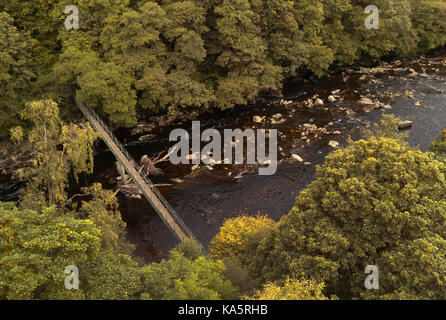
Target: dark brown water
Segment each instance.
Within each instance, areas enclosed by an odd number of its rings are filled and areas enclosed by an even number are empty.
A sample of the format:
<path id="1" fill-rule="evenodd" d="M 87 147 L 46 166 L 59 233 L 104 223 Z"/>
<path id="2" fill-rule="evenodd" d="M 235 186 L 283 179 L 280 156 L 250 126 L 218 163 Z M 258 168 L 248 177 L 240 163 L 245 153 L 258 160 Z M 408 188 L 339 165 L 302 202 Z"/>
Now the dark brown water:
<path id="1" fill-rule="evenodd" d="M 322 163 L 326 155 L 334 149 L 327 144 L 332 140 L 344 145 L 348 138 L 359 139 L 371 123 L 379 121 L 383 112 L 395 114 L 402 119 L 415 121 L 409 132 L 409 142 L 425 151 L 431 142 L 446 125 L 446 55 L 443 53 L 431 58 L 408 61 L 393 65 L 384 72 L 379 72 L 365 76 L 352 70 L 346 74 L 335 74 L 316 81 L 287 83 L 283 94 L 293 101 L 288 106 L 275 102 L 238 108 L 234 110 L 202 115 L 197 119 L 201 121 L 202 129 L 213 128 L 221 129 L 278 128 L 280 150 L 279 155 L 280 166 L 274 176 L 257 176 L 257 169 L 242 165 L 226 166 L 218 165 L 211 171 L 202 166 L 192 172 L 189 165 L 172 166 L 168 161 L 160 165 L 165 174 L 150 178 L 157 183 L 172 183 L 172 186 L 159 188 L 201 242 L 206 246 L 226 219 L 243 214 L 254 215 L 258 213 L 267 214 L 276 221 L 290 210 L 298 193 L 314 179 L 315 165 Z M 128 225 L 129 237 L 137 246 L 136 254 L 143 257 L 148 261 L 157 260 L 176 244 L 176 240 L 145 199 L 129 199 L 119 194 L 122 215 Z M 191 131 L 191 122 L 184 122 L 174 126 L 158 128 L 154 131 L 157 138 L 149 143 L 129 143 L 126 148 L 137 160 L 144 154 L 155 155 L 169 148 L 168 136 L 171 130 L 179 127 Z M 113 157 L 103 144 L 97 147 L 98 153 L 95 158 L 95 174 L 88 178 L 88 183 L 99 180 L 106 188 L 115 189 L 117 173 Z M 372 110 L 358 103 L 360 95 L 381 101 L 392 106 L 389 110 L 376 109 Z M 253 115 L 265 116 L 269 119 L 279 112 L 286 121 L 275 126 L 268 122 L 258 125 L 252 121 Z M 317 93 L 326 103 L 322 106 L 310 108 L 301 107 L 302 103 Z M 299 126 L 305 123 L 317 125 L 317 133 L 308 134 L 308 139 L 302 139 L 302 130 Z M 131 137 L 125 128 L 115 132 L 122 142 L 135 141 L 137 137 Z M 343 101 L 328 103 L 327 98 L 333 90 L 339 90 Z M 0 188 L 0 200 L 6 199 L 6 188 L 13 188 L 6 182 Z M 295 161 L 291 156 L 294 152 L 303 158 L 306 164 Z M 406 90 L 414 90 L 414 98 L 407 98 L 404 94 Z M 418 75 L 409 77 L 411 67 Z M 246 171 L 240 179 L 233 178 Z M 421 103 L 421 107 L 414 106 L 417 101 Z M 181 182 L 171 181 L 179 178 Z M 394 93 L 392 100 L 389 92 Z"/>

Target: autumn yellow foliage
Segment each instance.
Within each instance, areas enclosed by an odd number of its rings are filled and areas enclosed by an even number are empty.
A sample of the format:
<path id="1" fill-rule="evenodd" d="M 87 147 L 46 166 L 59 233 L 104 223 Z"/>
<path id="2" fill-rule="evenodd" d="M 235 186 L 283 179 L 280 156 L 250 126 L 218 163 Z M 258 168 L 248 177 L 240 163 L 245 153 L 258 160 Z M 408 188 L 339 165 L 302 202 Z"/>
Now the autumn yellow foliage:
<path id="1" fill-rule="evenodd" d="M 272 282 L 265 284 L 261 290 L 257 290 L 251 297 L 245 297 L 244 300 L 327 300 L 322 291 L 324 287 L 324 283 L 317 283 L 313 281 L 304 279 L 292 279 L 288 278 L 283 284 L 279 282 Z"/>
<path id="2" fill-rule="evenodd" d="M 247 238 L 248 240 L 249 235 L 269 228 L 274 225 L 274 221 L 265 215 L 253 217 L 243 215 L 242 216 L 226 220 L 221 228 L 219 233 L 214 237 L 210 244 L 210 254 L 214 257 L 220 259 L 232 256 L 238 256 L 243 251 Z"/>

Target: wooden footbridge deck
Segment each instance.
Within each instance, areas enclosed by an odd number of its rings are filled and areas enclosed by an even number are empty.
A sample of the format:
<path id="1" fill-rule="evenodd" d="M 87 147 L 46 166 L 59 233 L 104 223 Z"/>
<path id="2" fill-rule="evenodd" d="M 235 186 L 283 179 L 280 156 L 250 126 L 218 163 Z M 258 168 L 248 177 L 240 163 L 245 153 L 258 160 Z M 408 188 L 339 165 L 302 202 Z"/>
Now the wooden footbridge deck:
<path id="1" fill-rule="evenodd" d="M 192 239 L 198 243 L 198 241 L 192 232 L 151 181 L 146 177 L 139 174 L 142 172 L 140 167 L 117 139 L 108 127 L 92 109 L 82 102 L 76 101 L 79 108 L 95 130 L 99 133 L 104 141 L 116 158 L 118 162 L 136 184 L 142 193 L 176 237 L 181 241 L 188 239 Z"/>

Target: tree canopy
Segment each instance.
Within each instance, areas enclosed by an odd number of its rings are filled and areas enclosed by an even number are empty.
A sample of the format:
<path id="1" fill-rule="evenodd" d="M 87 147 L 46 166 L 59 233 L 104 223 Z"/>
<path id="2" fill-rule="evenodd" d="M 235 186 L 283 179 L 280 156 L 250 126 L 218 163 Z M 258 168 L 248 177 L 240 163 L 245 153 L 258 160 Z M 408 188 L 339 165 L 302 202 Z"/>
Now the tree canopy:
<path id="1" fill-rule="evenodd" d="M 90 220 L 81 220 L 69 217 L 57 217 L 54 207 L 44 209 L 40 212 L 28 209 L 20 210 L 11 203 L 0 203 L 0 299 L 126 299 L 136 294 L 140 287 L 140 281 L 137 265 L 129 256 L 113 254 L 109 251 L 101 251 L 101 233 Z M 65 269 L 69 266 L 76 266 L 79 270 L 79 290 L 67 290 L 64 283 L 66 276 Z"/>
<path id="2" fill-rule="evenodd" d="M 381 297 L 413 297 L 445 299 L 443 285 L 446 274 L 441 253 L 446 235 L 446 166 L 435 159 L 433 154 L 414 149 L 402 140 L 378 135 L 350 143 L 346 148 L 338 150 L 327 156 L 325 163 L 317 168 L 316 180 L 300 193 L 292 210 L 263 237 L 249 244 L 247 264 L 252 273 L 263 280 L 272 281 L 303 274 L 307 278 L 326 285 L 325 293 L 343 298 L 366 296 Z M 367 265 L 374 265 L 378 267 L 381 277 L 389 280 L 374 293 L 365 293 L 364 282 L 366 277 L 364 270 Z M 425 273 L 418 270 L 430 270 Z"/>
<path id="3" fill-rule="evenodd" d="M 265 215 L 256 217 L 242 216 L 226 220 L 220 229 L 218 234 L 213 238 L 210 244 L 210 252 L 213 257 L 221 259 L 229 257 L 236 257 L 242 255 L 246 249 L 246 244 L 249 238 L 252 234 L 266 230 L 274 225 L 274 221 L 266 216 Z"/>
<path id="4" fill-rule="evenodd" d="M 72 96 L 74 91 L 79 99 L 88 102 L 114 125 L 133 125 L 139 117 L 161 112 L 175 115 L 187 110 L 203 111 L 212 108 L 224 109 L 253 102 L 260 93 L 272 93 L 280 91 L 284 80 L 309 71 L 320 77 L 332 65 L 350 64 L 364 57 L 378 58 L 388 55 L 402 56 L 435 48 L 446 44 L 446 6 L 444 0 L 379 0 L 374 3 L 379 8 L 379 29 L 366 29 L 364 22 L 367 16 L 363 9 L 369 4 L 358 0 L 306 0 L 302 1 L 214 0 L 209 1 L 193 0 L 80 1 L 56 0 L 49 1 L 19 0 L 0 0 L 0 28 L 4 36 L 0 39 L 0 51 L 4 56 L 0 73 L 0 90 L 7 92 L 0 101 L 0 128 L 4 127 L 2 134 L 17 121 L 17 112 L 32 95 L 34 99 L 51 97 L 61 103 L 63 116 L 68 116 L 76 111 Z M 68 4 L 79 7 L 79 30 L 66 30 L 63 23 L 67 16 L 63 11 Z M 16 92 L 31 93 L 18 96 Z"/>
<path id="5" fill-rule="evenodd" d="M 18 171 L 21 178 L 27 181 L 27 188 L 22 194 L 21 201 L 24 207 L 38 209 L 54 205 L 62 209 L 69 199 L 66 192 L 70 172 L 76 180 L 78 175 L 84 172 L 91 173 L 93 169 L 92 147 L 98 136 L 88 123 L 84 125 L 70 124 L 66 125 L 61 122 L 58 105 L 52 99 L 28 102 L 21 114 L 21 118 L 30 123 L 31 128 L 17 127 L 11 130 L 12 139 L 18 143 L 24 140 L 30 145 L 33 152 L 32 166 Z"/>
<path id="6" fill-rule="evenodd" d="M 156 263 L 143 267 L 142 271 L 143 287 L 141 297 L 142 299 L 157 300 L 210 300 L 233 299 L 237 297 L 237 290 L 222 274 L 225 267 L 221 261 L 215 261 L 202 256 L 195 259 L 186 258 L 183 253 L 173 250 L 168 260 L 164 260 L 160 263 Z"/>
<path id="7" fill-rule="evenodd" d="M 255 292 L 252 297 L 246 297 L 246 299 L 251 300 L 327 300 L 327 299 L 322 292 L 323 288 L 323 284 L 316 284 L 315 282 L 302 279 L 291 279 L 287 278 L 283 283 L 279 282 L 275 283 L 268 283 L 264 285 L 262 289 Z"/>

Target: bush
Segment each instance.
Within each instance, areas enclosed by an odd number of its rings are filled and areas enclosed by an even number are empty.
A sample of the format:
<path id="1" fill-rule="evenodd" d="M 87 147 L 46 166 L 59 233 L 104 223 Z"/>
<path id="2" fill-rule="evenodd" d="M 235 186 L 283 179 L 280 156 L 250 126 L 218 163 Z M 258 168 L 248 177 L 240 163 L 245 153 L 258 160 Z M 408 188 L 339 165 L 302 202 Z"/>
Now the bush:
<path id="1" fill-rule="evenodd" d="M 220 261 L 215 261 L 202 257 L 195 259 L 188 259 L 182 254 L 176 251 L 172 251 L 169 259 L 143 267 L 142 271 L 143 287 L 141 299 L 156 300 L 209 300 L 234 299 L 238 296 L 237 289 L 221 274 L 224 270 L 224 264 Z"/>
<path id="2" fill-rule="evenodd" d="M 20 210 L 12 204 L 0 202 L 0 299 L 51 299 L 125 299 L 133 297 L 140 291 L 141 280 L 139 271 L 135 262 L 127 255 L 115 255 L 110 251 L 101 249 L 101 232 L 88 220 L 80 220 L 69 217 L 58 217 L 54 208 L 46 208 L 41 212 L 30 210 Z M 79 290 L 66 290 L 64 282 L 66 277 L 65 268 L 71 265 L 78 267 L 79 273 Z"/>
<path id="3" fill-rule="evenodd" d="M 228 257 L 240 257 L 244 252 L 247 239 L 254 233 L 270 228 L 274 225 L 274 221 L 266 216 L 248 217 L 250 216 L 241 216 L 236 218 L 226 220 L 218 233 L 212 240 L 209 247 L 210 253 L 214 258 L 221 259 Z"/>
<path id="4" fill-rule="evenodd" d="M 432 143 L 430 147 L 430 150 L 436 154 L 438 160 L 445 162 L 446 162 L 446 128 Z"/>
<path id="5" fill-rule="evenodd" d="M 302 279 L 290 279 L 288 278 L 283 282 L 268 283 L 264 285 L 262 290 L 256 291 L 252 297 L 247 297 L 246 300 L 327 300 L 327 299 L 322 292 L 324 285 L 322 284 L 318 284 L 313 281 Z"/>

